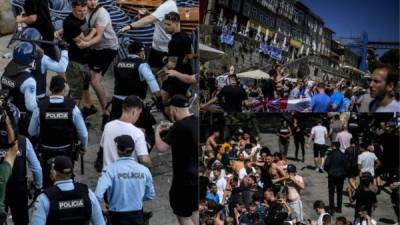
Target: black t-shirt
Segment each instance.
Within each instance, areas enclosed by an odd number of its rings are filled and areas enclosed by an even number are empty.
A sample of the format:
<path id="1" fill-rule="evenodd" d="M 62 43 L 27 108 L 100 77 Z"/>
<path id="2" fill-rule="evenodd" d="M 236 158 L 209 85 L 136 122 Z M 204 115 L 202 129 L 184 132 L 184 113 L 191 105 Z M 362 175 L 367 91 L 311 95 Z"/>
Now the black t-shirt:
<path id="1" fill-rule="evenodd" d="M 278 131 L 279 134 L 282 135 L 288 135 L 289 133 L 289 127 L 280 127 Z M 282 143 L 286 143 L 288 142 L 290 137 L 286 138 L 279 136 L 279 141 Z"/>
<path id="2" fill-rule="evenodd" d="M 190 61 L 189 59 L 185 64 L 184 60 L 185 56 L 191 53 L 191 40 L 188 35 L 184 32 L 179 32 L 174 34 L 173 33 L 171 40 L 168 45 L 168 56 L 171 57 L 177 57 L 177 62 L 176 67 L 175 69 L 179 72 L 189 75 L 193 74 Z"/>
<path id="3" fill-rule="evenodd" d="M 242 102 L 247 99 L 247 95 L 245 91 L 242 87 L 234 85 L 225 85 L 218 94 L 217 97 L 221 99 L 222 98 L 224 98 L 224 102 L 222 106 L 225 112 L 230 113 L 238 112 L 242 112 Z"/>
<path id="4" fill-rule="evenodd" d="M 168 132 L 165 138 L 165 142 L 171 146 L 173 162 L 173 186 L 176 185 L 182 186 L 182 184 L 187 185 L 198 185 L 198 119 L 195 115 L 191 115 L 179 121 L 175 122 Z"/>
<path id="5" fill-rule="evenodd" d="M 357 191 L 356 192 L 353 197 L 354 200 L 356 200 L 356 209 L 363 205 L 367 207 L 369 213 L 371 212 L 373 204 L 378 202 L 377 201 L 376 194 L 373 192 L 369 190 L 361 190 L 361 189 Z"/>
<path id="6" fill-rule="evenodd" d="M 297 140 L 301 140 L 304 139 L 304 130 L 303 126 L 299 125 L 298 125 L 295 127 L 293 126 L 292 130 L 294 138 Z"/>
<path id="7" fill-rule="evenodd" d="M 77 18 L 72 14 L 71 14 L 64 20 L 63 27 L 64 32 L 63 39 L 70 45 L 68 50 L 69 58 L 71 61 L 75 61 L 80 63 L 82 64 L 86 63 L 86 60 L 84 56 L 86 50 L 82 49 L 78 47 L 73 39 L 80 35 L 82 33 L 87 29 L 87 24 L 85 19 L 81 20 Z"/>
<path id="8" fill-rule="evenodd" d="M 26 0 L 24 5 L 25 15 L 28 16 L 33 15 L 37 15 L 37 20 L 33 23 L 28 26 L 33 27 L 37 29 L 41 34 L 44 40 L 53 40 L 54 38 L 54 29 L 53 25 L 51 21 L 49 10 L 49 2 L 46 0 Z"/>
<path id="9" fill-rule="evenodd" d="M 276 85 L 275 81 L 271 79 L 266 79 L 262 84 L 261 89 L 263 94 L 265 98 L 272 99 L 274 96 L 274 92 L 276 89 Z"/>

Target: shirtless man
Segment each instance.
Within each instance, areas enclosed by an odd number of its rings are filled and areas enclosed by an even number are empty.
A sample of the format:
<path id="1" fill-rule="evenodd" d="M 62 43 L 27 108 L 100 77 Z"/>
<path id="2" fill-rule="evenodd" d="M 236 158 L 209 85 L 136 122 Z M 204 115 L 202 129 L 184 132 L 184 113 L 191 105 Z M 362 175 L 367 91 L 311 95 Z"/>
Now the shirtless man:
<path id="1" fill-rule="evenodd" d="M 217 141 L 218 137 L 219 139 L 220 133 L 218 131 L 214 131 L 211 136 L 208 137 L 206 143 L 206 155 L 207 155 L 211 158 L 215 158 L 215 155 L 217 151 L 218 146 Z"/>
<path id="2" fill-rule="evenodd" d="M 300 191 L 304 189 L 305 185 L 302 176 L 298 175 L 296 166 L 290 163 L 287 167 L 288 175 L 288 179 L 285 181 L 288 188 L 288 192 L 287 196 L 288 200 L 288 204 L 292 209 L 295 212 L 296 222 L 303 222 L 304 217 L 303 216 L 303 208 L 301 199 L 300 195 Z"/>
<path id="3" fill-rule="evenodd" d="M 239 149 L 244 149 L 247 144 L 251 144 L 250 140 L 250 136 L 249 134 L 245 132 L 243 135 L 243 137 L 244 138 L 240 139 L 239 144 Z"/>
<path id="4" fill-rule="evenodd" d="M 207 152 L 208 151 L 214 151 L 214 153 L 217 149 L 217 139 L 218 139 L 220 135 L 219 131 L 214 131 L 211 136 L 208 137 L 206 143 Z"/>
<path id="5" fill-rule="evenodd" d="M 266 160 L 266 167 L 268 168 L 268 172 L 270 175 L 274 184 L 278 183 L 282 183 L 283 181 L 287 179 L 287 175 L 284 170 L 275 163 L 274 164 L 272 155 L 267 155 Z"/>

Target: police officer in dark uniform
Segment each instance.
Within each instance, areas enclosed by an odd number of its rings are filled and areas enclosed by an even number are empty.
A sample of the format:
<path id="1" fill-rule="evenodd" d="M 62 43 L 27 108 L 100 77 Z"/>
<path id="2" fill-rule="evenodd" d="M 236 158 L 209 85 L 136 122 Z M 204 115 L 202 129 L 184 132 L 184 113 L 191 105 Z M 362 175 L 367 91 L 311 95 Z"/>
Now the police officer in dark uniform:
<path id="1" fill-rule="evenodd" d="M 33 112 L 28 131 L 31 136 L 39 136 L 39 149 L 41 152 L 43 169 L 44 185 L 45 188 L 51 186 L 52 183 L 49 177 L 50 165 L 47 163 L 49 159 L 59 155 L 64 155 L 69 157 L 73 162 L 74 156 L 74 145 L 76 142 L 76 135 L 78 136 L 82 145 L 81 155 L 84 153 L 88 142 L 88 133 L 83 118 L 79 109 L 73 100 L 64 97 L 65 79 L 59 75 L 53 77 L 50 83 L 51 96 L 40 101 L 38 109 Z"/>
<path id="2" fill-rule="evenodd" d="M 34 68 L 34 59 L 39 57 L 40 51 L 37 51 L 37 46 L 27 42 L 20 42 L 15 48 L 13 52 L 13 58 L 6 67 L 3 75 L 1 78 L 2 89 L 6 89 L 9 90 L 9 94 L 12 99 L 11 103 L 12 103 L 20 110 L 21 114 L 18 126 L 19 133 L 27 136 L 27 131 L 30 115 L 37 107 L 36 94 L 36 82 L 32 75 L 32 71 Z"/>
<path id="3" fill-rule="evenodd" d="M 33 76 L 36 82 L 37 86 L 36 94 L 38 99 L 45 97 L 46 93 L 46 85 L 47 71 L 49 70 L 58 73 L 65 73 L 68 63 L 68 53 L 67 49 L 68 45 L 65 41 L 60 41 L 58 44 L 61 50 L 61 56 L 58 62 L 53 60 L 48 56 L 44 54 L 41 54 L 42 57 L 35 59 L 35 68 L 33 71 Z M 28 27 L 21 34 L 21 38 L 29 40 L 36 41 L 42 40 L 42 36 L 36 28 Z M 40 47 L 38 48 L 39 50 L 41 45 L 35 44 Z"/>
<path id="4" fill-rule="evenodd" d="M 149 65 L 145 61 L 145 50 L 143 45 L 138 42 L 132 42 L 128 48 L 129 53 L 127 58 L 121 60 L 115 65 L 114 70 L 115 82 L 114 93 L 112 101 L 112 109 L 110 115 L 110 119 L 112 120 L 120 118 L 122 111 L 122 103 L 125 98 L 130 95 L 136 95 L 142 100 L 146 98 L 147 90 L 149 86 L 151 92 L 156 96 L 156 103 L 158 108 L 162 107 L 160 88 L 154 75 Z M 156 122 L 154 118 L 151 114 L 149 108 L 144 108 L 138 120 L 135 124 L 135 126 L 145 129 L 146 140 L 149 144 L 149 149 L 151 149 L 154 142 L 154 131 L 152 127 Z"/>
<path id="5" fill-rule="evenodd" d="M 84 225 L 89 224 L 89 220 L 93 225 L 105 225 L 105 224 L 100 205 L 92 191 L 84 184 L 74 182 L 71 178 L 73 174 L 73 164 L 69 157 L 63 156 L 58 156 L 53 158 L 51 166 L 51 176 L 54 181 L 54 186 L 47 189 L 43 193 L 39 195 L 35 203 L 35 208 L 32 217 L 31 225 Z"/>
<path id="6" fill-rule="evenodd" d="M 11 210 L 13 223 L 16 225 L 28 225 L 29 221 L 28 208 L 28 196 L 27 179 L 26 162 L 28 162 L 28 167 L 32 172 L 34 177 L 34 181 L 35 195 L 36 196 L 41 192 L 42 186 L 42 169 L 33 147 L 30 141 L 25 137 L 21 135 L 18 135 L 18 144 L 19 150 L 17 154 L 12 171 L 12 174 L 7 184 L 6 193 L 5 203 Z"/>
<path id="7" fill-rule="evenodd" d="M 141 43 L 137 42 L 132 42 L 128 48 L 129 53 L 127 58 L 120 60 L 114 67 L 115 85 L 114 89 L 114 93 L 112 103 L 112 110 L 110 116 L 111 120 L 116 119 L 120 117 L 122 113 L 122 102 L 127 96 L 131 95 L 135 95 L 141 98 L 141 99 L 145 99 L 146 97 L 148 86 L 151 91 L 157 98 L 159 102 L 161 101 L 160 90 L 159 86 L 155 77 L 151 70 L 150 66 L 145 62 L 144 48 Z"/>

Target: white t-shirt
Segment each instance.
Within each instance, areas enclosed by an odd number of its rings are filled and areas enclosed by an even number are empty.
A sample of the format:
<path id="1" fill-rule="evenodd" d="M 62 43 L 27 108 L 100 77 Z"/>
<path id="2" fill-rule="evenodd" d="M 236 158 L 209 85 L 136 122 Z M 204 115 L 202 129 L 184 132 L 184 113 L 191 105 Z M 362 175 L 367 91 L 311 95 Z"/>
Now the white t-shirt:
<path id="1" fill-rule="evenodd" d="M 375 112 L 383 113 L 386 112 L 400 112 L 400 104 L 395 100 L 394 99 L 391 103 L 386 106 L 382 106 L 378 107 L 378 108 Z"/>
<path id="2" fill-rule="evenodd" d="M 371 152 L 365 151 L 358 156 L 358 164 L 361 165 L 361 172 L 370 172 L 374 177 L 374 164 L 376 159 L 377 161 L 377 158 L 375 154 Z"/>
<path id="3" fill-rule="evenodd" d="M 357 218 L 355 221 L 355 225 L 368 225 L 366 220 L 362 220 L 361 222 L 360 218 Z M 377 223 L 374 219 L 371 219 L 371 223 L 374 225 L 378 224 Z"/>
<path id="4" fill-rule="evenodd" d="M 154 22 L 155 27 L 153 37 L 152 49 L 163 52 L 168 52 L 168 43 L 169 43 L 171 39 L 171 35 L 166 33 L 164 29 L 164 24 L 163 24 L 166 13 L 167 14 L 171 12 L 177 12 L 178 14 L 178 9 L 175 1 L 173 0 L 167 0 L 156 9 L 152 14 L 156 19 L 155 24 Z"/>
<path id="5" fill-rule="evenodd" d="M 243 167 L 243 168 L 239 170 L 239 180 L 241 180 L 246 176 L 248 175 L 246 171 L 246 167 Z M 251 168 L 253 173 L 255 174 L 256 172 L 255 168 L 253 167 Z"/>
<path id="6" fill-rule="evenodd" d="M 337 140 L 340 144 L 340 150 L 343 154 L 344 153 L 346 149 L 350 147 L 352 136 L 352 134 L 347 131 L 343 131 L 337 134 Z"/>
<path id="7" fill-rule="evenodd" d="M 319 125 L 315 126 L 314 126 L 311 131 L 311 135 L 314 135 L 314 143 L 318 144 L 325 145 L 325 138 L 327 135 L 328 134 L 327 129 L 326 127 Z"/>
<path id="8" fill-rule="evenodd" d="M 319 217 L 317 221 L 317 225 L 323 225 L 323 217 L 326 215 L 330 215 L 327 213 L 322 213 Z"/>
<path id="9" fill-rule="evenodd" d="M 135 147 L 132 157 L 137 161 L 139 156 L 148 155 L 148 151 L 144 133 L 138 128 L 132 124 L 128 123 L 118 120 L 113 120 L 105 125 L 105 126 L 101 140 L 100 145 L 103 149 L 103 168 L 104 168 L 111 163 L 119 159 L 116 143 L 115 143 L 114 139 L 119 136 L 124 135 L 130 135 L 134 141 Z"/>
<path id="10" fill-rule="evenodd" d="M 225 190 L 227 185 L 227 182 L 225 178 L 221 176 L 220 177 L 217 181 L 216 183 L 217 189 L 217 193 L 219 197 L 220 201 L 220 204 L 222 204 L 223 196 Z"/>

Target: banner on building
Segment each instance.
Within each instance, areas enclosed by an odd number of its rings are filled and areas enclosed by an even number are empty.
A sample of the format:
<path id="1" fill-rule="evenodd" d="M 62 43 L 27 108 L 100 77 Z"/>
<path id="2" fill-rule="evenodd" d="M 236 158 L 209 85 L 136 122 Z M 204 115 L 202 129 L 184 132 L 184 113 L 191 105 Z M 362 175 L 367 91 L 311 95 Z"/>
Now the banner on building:
<path id="1" fill-rule="evenodd" d="M 267 55 L 276 60 L 281 60 L 282 58 L 282 49 L 281 49 L 274 47 L 267 45 L 269 44 L 264 43 L 260 43 L 260 51 L 258 51 L 262 54 Z"/>
<path id="2" fill-rule="evenodd" d="M 222 28 L 222 34 L 220 36 L 220 43 L 222 44 L 226 44 L 230 46 L 233 46 L 234 44 L 234 37 L 232 29 L 232 27 L 225 25 Z"/>

